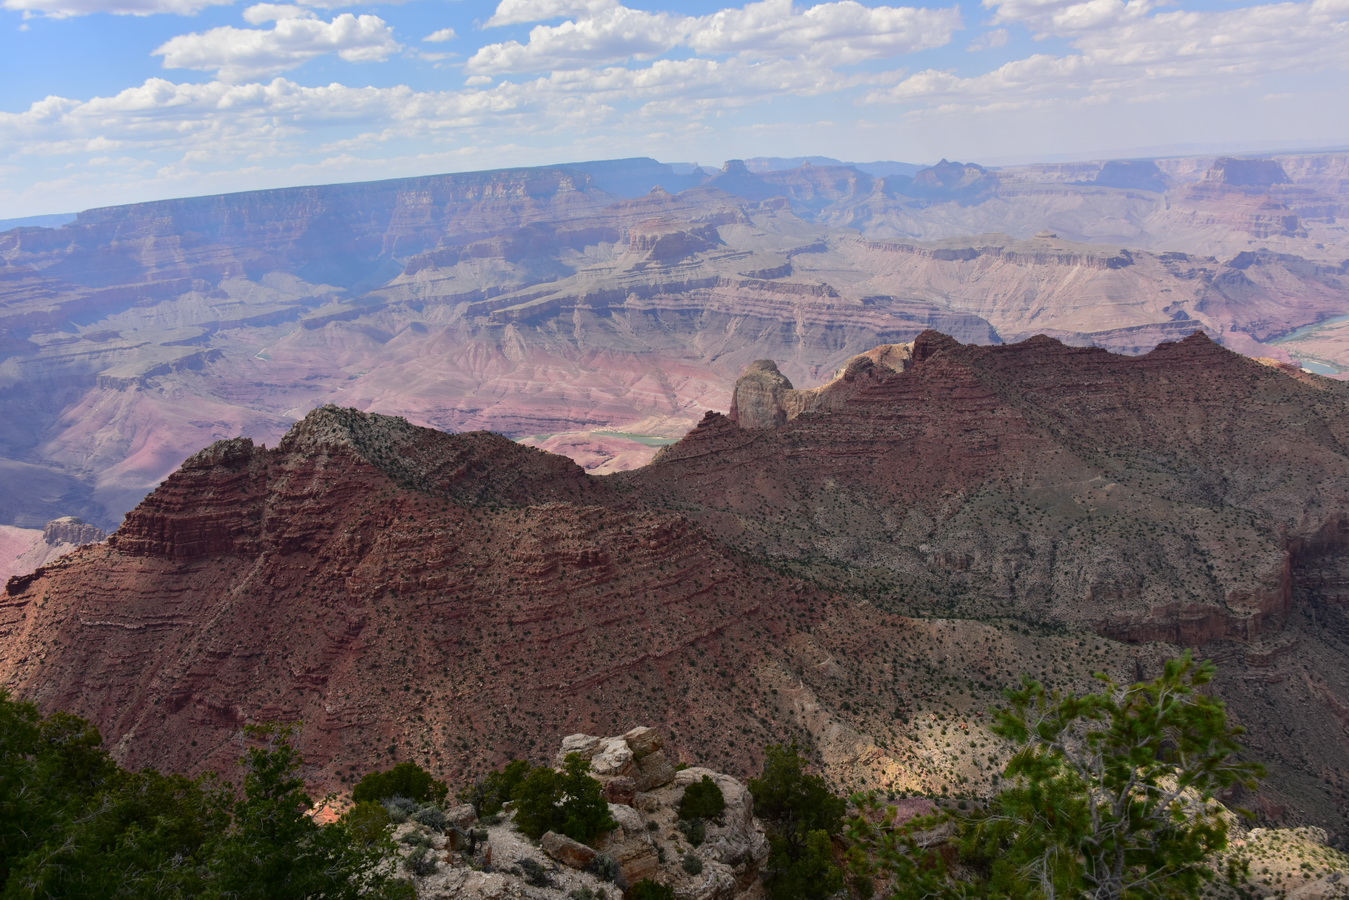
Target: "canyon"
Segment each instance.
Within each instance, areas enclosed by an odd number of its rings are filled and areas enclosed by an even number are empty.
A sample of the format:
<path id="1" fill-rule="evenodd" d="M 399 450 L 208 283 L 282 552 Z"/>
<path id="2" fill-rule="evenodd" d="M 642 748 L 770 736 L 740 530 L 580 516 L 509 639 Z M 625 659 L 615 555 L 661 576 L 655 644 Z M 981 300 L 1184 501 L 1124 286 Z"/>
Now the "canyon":
<path id="1" fill-rule="evenodd" d="M 753 360 L 770 357 L 796 383 L 819 384 L 855 354 L 936 328 L 966 343 L 1014 342 L 1038 335 L 1135 354 L 1200 329 L 1241 354 L 1304 363 L 1330 375 L 1348 368 L 1349 239 L 1344 224 L 1349 154 L 1320 154 L 1253 160 L 1196 158 L 987 169 L 969 162 L 921 167 L 728 163 L 714 172 L 637 159 L 220 195 L 90 210 L 55 228 L 29 224 L 0 233 L 0 522 L 31 536 L 55 518 L 74 516 L 107 531 L 198 447 L 240 434 L 272 445 L 312 408 L 328 403 L 395 415 L 441 430 L 487 429 L 570 455 L 597 473 L 634 468 L 698 423 L 708 410 L 728 408 L 735 378 Z"/>
<path id="2" fill-rule="evenodd" d="M 513 756 L 539 758 L 565 733 L 612 734 L 646 721 L 720 771 L 753 775 L 767 742 L 801 740 L 836 786 L 965 795 L 990 791 L 1008 748 L 988 732 L 988 709 L 1024 672 L 1064 689 L 1091 689 L 1094 671 L 1143 680 L 1186 647 L 1220 663 L 1216 690 L 1270 776 L 1257 794 L 1232 797 L 1270 822 L 1319 825 L 1342 837 L 1349 826 L 1349 591 L 1349 385 L 1284 364 L 1242 357 L 1199 332 L 1133 357 L 1042 337 L 984 346 L 925 329 L 910 342 L 871 347 L 819 387 L 799 388 L 772 359 L 751 360 L 731 391 L 730 415 L 712 411 L 644 467 L 597 477 L 569 460 L 485 431 L 447 434 L 391 416 L 326 405 L 301 418 L 272 449 L 238 436 L 197 451 L 129 515 L 115 534 L 10 580 L 0 604 L 0 682 L 43 705 L 92 718 L 127 765 L 198 771 L 231 763 L 243 723 L 302 720 L 299 743 L 319 786 L 337 788 L 379 764 L 412 757 L 458 784 Z"/>

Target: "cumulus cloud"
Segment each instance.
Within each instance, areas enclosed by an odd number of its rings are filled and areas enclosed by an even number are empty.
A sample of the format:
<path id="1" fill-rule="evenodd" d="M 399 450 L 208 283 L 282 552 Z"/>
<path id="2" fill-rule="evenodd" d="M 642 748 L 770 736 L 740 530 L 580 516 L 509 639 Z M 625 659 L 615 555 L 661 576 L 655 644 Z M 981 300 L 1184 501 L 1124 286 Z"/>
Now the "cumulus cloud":
<path id="1" fill-rule="evenodd" d="M 102 13 L 108 14 L 146 16 L 160 14 L 195 15 L 210 6 L 231 4 L 234 0 L 0 0 L 0 5 L 5 9 L 53 18 L 64 18 Z"/>
<path id="2" fill-rule="evenodd" d="M 592 16 L 619 6 L 618 0 L 501 0 L 493 16 L 485 23 L 484 27 L 494 27 L 507 25 L 546 21 L 567 16 Z"/>
<path id="3" fill-rule="evenodd" d="M 266 77 L 295 68 L 312 59 L 332 52 L 349 62 L 381 61 L 403 48 L 394 40 L 392 29 L 378 16 L 343 13 L 327 23 L 295 7 L 262 4 L 248 9 L 255 16 L 250 21 L 275 21 L 272 29 L 243 29 L 229 26 L 174 37 L 152 52 L 164 58 L 164 67 L 212 71 L 224 82 L 235 83 Z"/>
<path id="4" fill-rule="evenodd" d="M 1077 53 L 1061 56 L 1040 53 L 980 75 L 965 77 L 933 69 L 914 74 L 890 88 L 870 94 L 868 101 L 958 105 L 962 108 L 987 108 L 1035 104 L 1047 98 L 1096 103 L 1107 101 L 1128 102 L 1142 97 L 1191 92 L 1211 95 L 1279 73 L 1349 70 L 1349 0 L 1317 0 L 1311 3 L 1280 3 L 1211 12 L 1173 11 L 1116 22 L 1112 28 L 1080 28 L 1090 17 L 1076 8 L 1089 4 L 1064 5 L 1046 13 L 1045 21 L 1072 22 L 1079 32 L 1072 43 Z"/>
<path id="5" fill-rule="evenodd" d="M 764 59 L 798 56 L 833 65 L 876 59 L 945 45 L 962 25 L 958 9 L 925 9 L 913 7 L 867 7 L 853 0 L 824 3 L 798 10 L 790 0 L 765 0 L 699 17 L 630 9 L 612 0 L 597 0 L 583 5 L 564 0 L 545 0 L 540 5 L 518 0 L 504 0 L 490 24 L 499 18 L 515 22 L 528 13 L 536 21 L 542 8 L 577 15 L 559 24 L 534 26 L 526 43 L 514 41 L 485 45 L 467 63 L 469 72 L 498 74 L 546 71 L 649 59 L 683 46 L 697 53 L 718 55 L 737 54 Z"/>
<path id="6" fill-rule="evenodd" d="M 758 56 L 804 55 L 831 64 L 858 62 L 944 46 L 962 25 L 958 9 L 926 9 L 914 7 L 867 7 L 853 0 L 824 3 L 797 11 L 790 0 L 762 0 L 739 9 L 727 9 L 693 21 L 687 43 L 697 52 L 716 53 L 742 52 Z"/>
<path id="7" fill-rule="evenodd" d="M 455 39 L 457 36 L 455 29 L 447 27 L 437 30 L 421 39 L 425 42 L 430 42 L 434 43 L 445 42 Z"/>
<path id="8" fill-rule="evenodd" d="M 983 7 L 994 10 L 994 24 L 1017 23 L 1030 27 L 1042 36 L 1055 35 L 1071 35 L 1093 30 L 1108 28 L 1140 20 L 1163 4 L 1152 0 L 983 0 Z"/>
<path id="9" fill-rule="evenodd" d="M 531 31 L 527 44 L 513 41 L 482 46 L 469 60 L 465 68 L 472 73 L 493 74 L 575 68 L 636 59 L 649 59 L 668 51 L 678 44 L 684 32 L 684 18 L 667 13 L 650 13 L 613 4 L 591 15 L 554 26 L 536 26 Z"/>

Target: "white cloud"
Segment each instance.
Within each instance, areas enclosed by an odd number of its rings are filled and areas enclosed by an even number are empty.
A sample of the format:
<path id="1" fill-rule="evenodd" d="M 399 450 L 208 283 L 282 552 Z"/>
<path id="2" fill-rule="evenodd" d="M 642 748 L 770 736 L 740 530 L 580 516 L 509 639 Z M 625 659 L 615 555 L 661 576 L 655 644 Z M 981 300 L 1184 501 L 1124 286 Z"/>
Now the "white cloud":
<path id="1" fill-rule="evenodd" d="M 619 6 L 618 0 L 501 0 L 493 16 L 483 26 L 490 27 L 546 21 L 567 16 L 592 16 Z"/>
<path id="2" fill-rule="evenodd" d="M 516 22 L 528 14 L 533 22 L 541 10 L 569 10 L 578 16 L 556 25 L 535 25 L 526 43 L 511 41 L 482 46 L 467 62 L 469 72 L 498 74 L 547 71 L 650 59 L 681 46 L 699 53 L 718 55 L 739 54 L 764 59 L 796 56 L 835 66 L 944 46 L 962 25 L 958 9 L 926 9 L 911 7 L 867 7 L 853 0 L 824 3 L 798 10 L 790 0 L 764 0 L 698 18 L 631 9 L 611 0 L 597 0 L 583 9 L 562 0 L 548 0 L 535 4 L 503 0 L 497 16 Z"/>
<path id="3" fill-rule="evenodd" d="M 0 0 L 0 8 L 53 18 L 64 18 L 102 13 L 108 14 L 146 16 L 160 14 L 194 15 L 213 5 L 230 5 L 234 0 Z"/>
<path id="4" fill-rule="evenodd" d="M 1027 25 L 1042 35 L 1072 35 L 1092 30 L 1112 27 L 1138 21 L 1167 1 L 1143 0 L 982 0 L 984 7 L 995 10 L 993 20 L 995 24 L 1018 23 Z"/>
<path id="5" fill-rule="evenodd" d="M 1039 54 L 1006 64 L 991 72 L 967 78 L 935 69 L 916 73 L 890 88 L 870 94 L 868 101 L 955 105 L 961 109 L 1026 108 L 1049 98 L 1066 103 L 1137 102 L 1143 99 L 1172 97 L 1180 93 L 1215 95 L 1249 86 L 1263 76 L 1292 72 L 1349 70 L 1349 0 L 1317 0 L 1311 3 L 1287 2 L 1211 12 L 1175 11 L 1116 19 L 1112 27 L 1103 27 L 1084 3 L 1061 5 L 1042 3 L 1035 12 L 1026 12 L 1033 0 L 1015 0 L 1020 14 L 1078 33 L 1072 43 L 1078 53 L 1062 56 Z"/>
<path id="6" fill-rule="evenodd" d="M 437 30 L 421 39 L 425 42 L 430 42 L 434 43 L 445 42 L 455 39 L 457 36 L 455 29 L 447 27 Z"/>
<path id="7" fill-rule="evenodd" d="M 832 64 L 859 62 L 942 46 L 950 42 L 953 33 L 962 26 L 958 9 L 926 9 L 914 7 L 867 7 L 853 0 L 818 4 L 798 12 L 790 0 L 762 0 L 739 9 L 727 9 L 696 20 L 689 32 L 688 43 L 697 52 L 714 53 L 742 52 L 761 57 L 800 55 Z"/>
<path id="8" fill-rule="evenodd" d="M 228 26 L 174 37 L 152 52 L 164 57 L 164 66 L 216 72 L 221 81 L 235 83 L 277 74 L 294 68 L 321 55 L 332 53 L 349 62 L 381 61 L 403 48 L 394 40 L 392 29 L 378 16 L 343 13 L 328 23 L 307 15 L 276 18 L 273 29 L 242 29 Z M 271 17 L 278 11 L 295 8 L 260 5 L 249 9 L 256 15 Z"/>
<path id="9" fill-rule="evenodd" d="M 469 59 L 466 68 L 470 73 L 493 74 L 513 72 L 532 72 L 580 67 L 637 59 L 650 59 L 671 49 L 679 43 L 684 33 L 686 19 L 666 13 L 650 13 L 613 4 L 586 17 L 567 21 L 555 26 L 537 26 L 532 28 L 527 45 L 514 41 L 485 45 Z"/>

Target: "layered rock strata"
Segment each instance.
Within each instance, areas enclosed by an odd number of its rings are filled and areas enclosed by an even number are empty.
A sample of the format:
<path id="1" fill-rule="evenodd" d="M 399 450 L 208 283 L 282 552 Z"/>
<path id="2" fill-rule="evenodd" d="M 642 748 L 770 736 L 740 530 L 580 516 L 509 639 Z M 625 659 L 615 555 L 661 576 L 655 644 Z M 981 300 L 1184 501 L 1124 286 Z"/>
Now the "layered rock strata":
<path id="1" fill-rule="evenodd" d="M 229 768 L 243 723 L 302 719 L 301 748 L 326 786 L 395 756 L 413 757 L 456 780 L 513 757 L 536 757 L 565 733 L 612 734 L 637 714 L 723 770 L 753 774 L 765 743 L 802 739 L 840 788 L 877 785 L 900 790 L 991 789 L 997 756 L 985 712 L 1021 674 L 1090 690 L 1093 670 L 1141 679 L 1185 646 L 1220 658 L 1224 675 L 1215 686 L 1274 772 L 1260 808 L 1337 827 L 1349 788 L 1348 652 L 1349 540 L 1349 388 L 1338 382 L 1244 359 L 1198 334 L 1134 358 L 1039 338 L 1001 347 L 972 346 L 929 331 L 906 347 L 883 346 L 854 360 L 805 403 L 763 364 L 750 371 L 734 420 L 715 412 L 643 470 L 595 478 L 570 462 L 486 433 L 447 435 L 388 417 L 329 407 L 310 413 L 274 450 L 234 438 L 199 452 L 147 499 L 114 536 L 10 582 L 0 610 L 0 680 L 22 695 L 94 718 L 128 765 Z M 615 802 L 641 792 L 645 752 L 670 751 L 629 735 L 595 747 Z"/>

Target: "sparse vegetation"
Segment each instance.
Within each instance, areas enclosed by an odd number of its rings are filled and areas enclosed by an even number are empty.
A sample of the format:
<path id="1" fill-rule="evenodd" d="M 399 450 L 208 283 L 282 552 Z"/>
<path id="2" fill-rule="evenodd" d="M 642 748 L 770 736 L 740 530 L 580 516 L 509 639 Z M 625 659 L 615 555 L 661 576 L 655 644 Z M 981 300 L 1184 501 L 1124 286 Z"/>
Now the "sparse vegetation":
<path id="1" fill-rule="evenodd" d="M 460 799 L 474 806 L 479 816 L 484 818 L 495 815 L 501 811 L 503 804 L 509 800 L 516 787 L 524 780 L 531 770 L 531 764 L 524 760 L 516 759 L 511 761 L 502 769 L 488 774 L 460 793 Z"/>
<path id="2" fill-rule="evenodd" d="M 1193 898 L 1214 875 L 1210 863 L 1227 842 L 1226 810 L 1214 799 L 1219 791 L 1238 785 L 1253 786 L 1263 767 L 1240 759 L 1239 730 L 1229 725 L 1222 704 L 1198 690 L 1213 679 L 1212 663 L 1198 663 L 1189 654 L 1168 662 L 1159 678 L 1125 687 L 1102 675 L 1102 691 L 1081 696 L 1050 690 L 1029 678 L 1007 694 L 1007 706 L 997 711 L 994 731 L 1018 747 L 1004 773 L 1005 787 L 987 807 L 951 812 L 896 828 L 873 795 L 849 825 L 851 837 L 868 852 L 856 860 L 861 876 L 885 872 L 893 882 L 895 897 L 988 896 L 1079 896 L 1097 898 Z M 920 844 L 919 834 L 945 824 L 954 825 L 963 865 L 957 872 L 944 856 Z"/>

